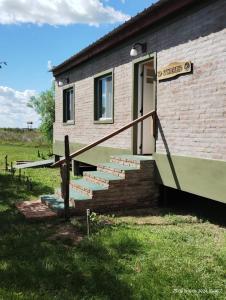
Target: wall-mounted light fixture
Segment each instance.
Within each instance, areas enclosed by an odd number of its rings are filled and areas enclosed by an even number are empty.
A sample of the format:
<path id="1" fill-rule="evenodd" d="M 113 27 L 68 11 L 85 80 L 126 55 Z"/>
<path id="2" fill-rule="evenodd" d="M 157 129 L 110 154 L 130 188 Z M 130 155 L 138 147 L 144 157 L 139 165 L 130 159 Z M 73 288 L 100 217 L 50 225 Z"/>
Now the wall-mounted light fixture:
<path id="1" fill-rule="evenodd" d="M 58 87 L 61 87 L 65 85 L 70 83 L 69 77 L 65 78 L 61 78 L 57 79 L 57 83 Z"/>
<path id="2" fill-rule="evenodd" d="M 147 50 L 147 43 L 135 43 L 132 47 L 131 51 L 130 52 L 130 56 L 132 57 L 136 57 L 138 54 L 137 46 L 140 46 L 141 48 L 142 53 L 145 53 Z"/>

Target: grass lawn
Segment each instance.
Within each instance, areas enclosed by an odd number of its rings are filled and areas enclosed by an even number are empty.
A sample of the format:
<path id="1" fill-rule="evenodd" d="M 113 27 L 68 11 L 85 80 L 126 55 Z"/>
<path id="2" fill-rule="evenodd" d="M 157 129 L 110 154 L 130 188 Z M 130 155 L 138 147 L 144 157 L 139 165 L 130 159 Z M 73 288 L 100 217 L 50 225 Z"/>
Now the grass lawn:
<path id="1" fill-rule="evenodd" d="M 26 170 L 26 175 L 31 177 L 33 181 L 33 191 L 27 191 L 26 186 L 18 183 L 17 178 L 13 179 L 2 171 L 0 173 L 0 299 L 16 299 L 20 300 L 45 299 L 51 300 L 56 299 L 62 300 L 73 299 L 138 299 L 142 300 L 175 299 L 226 299 L 226 228 L 204 220 L 193 214 L 173 212 L 166 208 L 158 211 L 157 216 L 140 211 L 140 215 L 133 215 L 113 217 L 103 216 L 94 218 L 91 226 L 92 234 L 89 240 L 85 235 L 85 224 L 83 219 L 79 218 L 72 219 L 71 223 L 66 223 L 61 220 L 35 222 L 27 221 L 18 213 L 14 206 L 17 201 L 37 198 L 39 194 L 52 193 L 54 188 L 59 185 L 59 170 L 45 169 Z M 0 168 L 2 168 L 5 154 L 9 155 L 9 160 L 24 159 L 37 159 L 37 148 L 25 146 L 0 145 Z M 43 147 L 40 151 L 47 153 L 49 148 Z M 69 231 L 73 234 L 68 235 L 63 233 Z"/>

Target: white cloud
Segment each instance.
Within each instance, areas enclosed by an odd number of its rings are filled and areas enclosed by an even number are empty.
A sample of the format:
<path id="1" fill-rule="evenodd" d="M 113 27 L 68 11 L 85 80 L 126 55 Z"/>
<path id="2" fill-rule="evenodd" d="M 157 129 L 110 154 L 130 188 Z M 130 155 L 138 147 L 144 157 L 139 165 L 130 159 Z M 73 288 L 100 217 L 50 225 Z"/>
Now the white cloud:
<path id="1" fill-rule="evenodd" d="M 47 70 L 50 71 L 53 69 L 52 61 L 50 60 L 48 60 L 47 65 Z"/>
<path id="2" fill-rule="evenodd" d="M 53 0 L 49 1 L 45 0 L 0 0 L 0 24 L 14 24 L 29 23 L 41 25 L 43 24 L 56 25 L 66 25 L 78 23 L 83 23 L 97 26 L 102 23 L 112 23 L 125 21 L 130 17 L 128 16 L 110 6 L 106 6 L 99 0 Z"/>
<path id="3" fill-rule="evenodd" d="M 27 107 L 27 104 L 31 96 L 37 95 L 35 94 L 37 93 L 33 90 L 18 91 L 8 87 L 0 86 L 0 127 L 16 127 L 23 128 L 27 126 L 27 121 L 33 121 L 34 127 L 38 127 L 40 123 L 39 117 L 35 111 L 31 108 Z"/>

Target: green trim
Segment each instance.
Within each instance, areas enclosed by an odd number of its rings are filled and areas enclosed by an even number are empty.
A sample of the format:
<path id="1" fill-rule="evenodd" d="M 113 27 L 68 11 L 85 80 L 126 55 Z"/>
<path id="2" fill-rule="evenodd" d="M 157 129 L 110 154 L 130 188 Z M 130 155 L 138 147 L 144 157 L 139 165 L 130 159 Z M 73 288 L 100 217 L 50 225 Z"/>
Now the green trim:
<path id="1" fill-rule="evenodd" d="M 105 70 L 103 71 L 94 75 L 93 78 L 96 79 L 100 77 L 102 77 L 108 74 L 113 73 L 114 73 L 114 68 L 109 68 L 111 69 Z"/>
<path id="2" fill-rule="evenodd" d="M 89 164 L 94 165 L 105 162 L 109 162 L 110 156 L 113 155 L 132 154 L 132 151 L 129 149 L 123 149 L 108 147 L 97 146 L 87 151 L 83 154 L 76 157 L 76 160 L 79 161 Z M 54 155 L 64 156 L 64 142 L 60 141 L 55 141 L 53 145 L 53 151 Z M 70 143 L 70 151 L 71 153 L 76 151 L 86 146 L 85 144 L 75 143 Z"/>
<path id="3" fill-rule="evenodd" d="M 154 156 L 156 163 L 158 172 L 157 179 L 158 182 L 164 185 L 181 190 L 207 198 L 215 200 L 221 202 L 226 203 L 226 161 L 222 161 L 180 156 L 172 155 L 161 154 L 155 153 Z"/>
<path id="4" fill-rule="evenodd" d="M 133 60 L 132 63 L 132 100 L 133 98 L 132 105 L 132 116 L 134 121 L 138 116 L 138 112 L 137 114 L 138 108 L 138 67 L 140 63 L 151 60 L 152 59 L 154 60 L 154 64 L 155 72 L 157 71 L 157 54 L 155 51 L 154 53 L 150 53 L 146 55 Z M 134 126 L 132 132 L 132 139 L 131 143 L 133 151 L 133 154 L 137 154 L 137 141 L 138 133 L 137 126 Z M 155 79 L 154 84 L 154 89 L 155 105 L 156 107 L 157 99 L 157 83 Z M 155 149 L 153 150 L 156 150 L 156 146 L 155 144 Z"/>
<path id="5" fill-rule="evenodd" d="M 113 119 L 106 119 L 108 120 L 104 120 L 94 121 L 94 124 L 114 124 L 114 123 Z"/>
<path id="6" fill-rule="evenodd" d="M 72 83 L 68 84 L 62 87 L 61 90 L 62 107 L 62 114 L 63 112 L 62 118 L 62 122 L 63 126 L 67 126 L 74 125 L 75 123 L 75 83 Z M 73 110 L 72 114 L 73 116 L 73 120 L 71 120 L 64 122 L 64 92 L 69 89 L 73 89 Z"/>
<path id="7" fill-rule="evenodd" d="M 148 53 L 147 55 L 140 57 L 137 58 L 132 61 L 133 63 L 133 65 L 138 64 L 142 62 L 144 62 L 154 58 L 155 60 L 156 56 L 156 52 L 152 52 L 154 53 Z"/>
<path id="8" fill-rule="evenodd" d="M 94 93 L 94 100 L 93 117 L 94 119 L 93 123 L 96 124 L 113 124 L 114 122 L 114 69 L 112 68 L 107 70 L 106 70 L 100 73 L 94 75 L 93 77 L 94 81 L 93 85 Z M 108 75 L 111 74 L 112 76 L 112 118 L 107 120 L 96 120 L 97 110 L 97 95 L 96 90 L 97 86 L 96 83 L 98 79 L 106 76 Z"/>

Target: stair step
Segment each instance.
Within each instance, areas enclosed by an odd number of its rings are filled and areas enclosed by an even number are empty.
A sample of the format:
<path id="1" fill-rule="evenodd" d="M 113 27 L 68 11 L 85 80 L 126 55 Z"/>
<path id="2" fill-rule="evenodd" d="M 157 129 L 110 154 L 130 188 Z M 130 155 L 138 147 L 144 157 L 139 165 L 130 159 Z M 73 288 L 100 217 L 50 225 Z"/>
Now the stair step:
<path id="1" fill-rule="evenodd" d="M 69 199 L 73 201 L 82 201 L 91 200 L 91 197 L 86 194 L 85 194 L 74 189 L 70 187 L 69 194 Z M 61 193 L 61 189 L 57 189 L 56 192 L 59 196 Z"/>
<path id="2" fill-rule="evenodd" d="M 108 173 L 99 171 L 90 171 L 88 172 L 84 172 L 83 176 L 88 180 L 91 178 L 92 179 L 99 181 L 101 183 L 109 184 L 110 181 L 120 181 L 123 179 L 119 176 Z"/>
<path id="3" fill-rule="evenodd" d="M 153 156 L 149 156 L 135 155 L 119 155 L 117 156 L 111 156 L 111 162 L 126 165 L 131 166 L 135 166 L 139 167 L 145 163 L 154 161 Z"/>
<path id="4" fill-rule="evenodd" d="M 41 202 L 45 204 L 52 209 L 52 210 L 57 212 L 65 210 L 64 209 L 64 203 L 63 199 L 58 197 L 55 195 L 42 195 L 41 197 L 40 195 Z M 70 208 L 74 208 L 73 207 L 70 203 L 69 206 Z"/>
<path id="5" fill-rule="evenodd" d="M 135 171 L 139 170 L 139 167 L 137 166 L 130 166 L 117 163 L 111 162 L 110 163 L 106 163 L 100 164 L 97 166 L 97 170 L 100 171 L 105 172 L 105 171 L 110 173 L 121 177 L 124 178 L 126 172 Z"/>
<path id="6" fill-rule="evenodd" d="M 85 179 L 78 179 L 76 180 L 72 180 L 71 182 L 71 186 L 74 188 L 79 189 L 79 191 L 82 191 L 87 193 L 91 196 L 94 191 L 101 191 L 106 190 L 109 188 L 103 185 L 94 183 Z"/>
<path id="7" fill-rule="evenodd" d="M 74 200 L 75 201 L 83 201 L 90 200 L 93 198 L 91 197 L 86 194 L 84 194 L 76 190 L 72 189 L 70 189 L 70 199 Z"/>
<path id="8" fill-rule="evenodd" d="M 150 156 L 138 155 L 118 155 L 114 156 L 110 156 L 113 158 L 116 158 L 121 159 L 127 161 L 137 162 L 144 161 L 150 161 L 154 160 L 153 156 L 149 155 Z"/>

